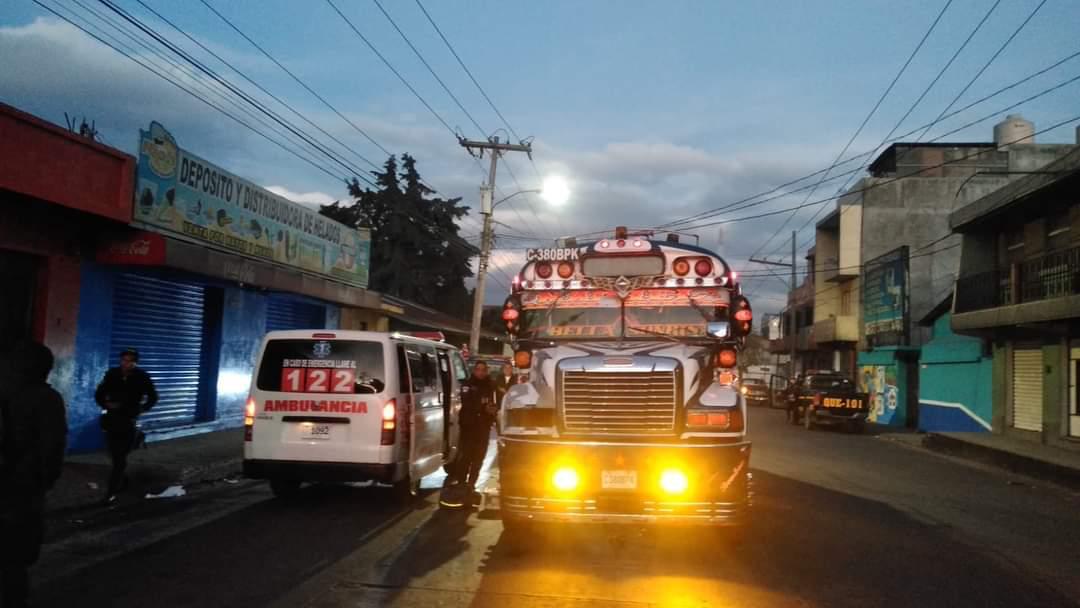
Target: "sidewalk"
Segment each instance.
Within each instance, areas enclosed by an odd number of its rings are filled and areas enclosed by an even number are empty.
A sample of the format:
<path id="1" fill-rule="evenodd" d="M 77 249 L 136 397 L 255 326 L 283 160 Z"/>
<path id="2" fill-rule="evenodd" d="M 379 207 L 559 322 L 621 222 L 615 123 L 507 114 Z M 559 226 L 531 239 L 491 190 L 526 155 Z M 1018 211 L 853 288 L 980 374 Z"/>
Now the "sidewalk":
<path id="1" fill-rule="evenodd" d="M 928 449 L 985 463 L 1003 468 L 1013 472 L 1080 489 L 1080 451 L 1074 451 L 990 433 L 932 433 L 925 434 L 921 444 Z"/>
<path id="2" fill-rule="evenodd" d="M 147 493 L 156 493 L 171 485 L 193 484 L 201 481 L 239 476 L 242 460 L 243 428 L 212 432 L 149 443 L 147 448 L 134 451 L 129 458 L 128 475 L 131 484 L 125 493 L 135 496 L 143 496 Z M 109 457 L 104 451 L 86 454 L 70 455 L 66 458 L 62 476 L 48 496 L 48 511 L 53 512 L 71 510 L 94 505 L 103 499 L 110 469 Z"/>

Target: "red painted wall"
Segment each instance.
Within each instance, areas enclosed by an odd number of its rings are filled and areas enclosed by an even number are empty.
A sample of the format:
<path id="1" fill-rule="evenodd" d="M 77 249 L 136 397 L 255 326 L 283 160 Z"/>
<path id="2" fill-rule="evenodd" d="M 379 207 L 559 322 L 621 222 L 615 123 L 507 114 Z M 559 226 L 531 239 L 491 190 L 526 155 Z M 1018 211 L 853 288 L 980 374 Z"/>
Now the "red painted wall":
<path id="1" fill-rule="evenodd" d="M 0 190 L 7 190 L 126 223 L 132 221 L 135 158 L 120 151 L 88 140 L 5 104 L 0 104 Z"/>

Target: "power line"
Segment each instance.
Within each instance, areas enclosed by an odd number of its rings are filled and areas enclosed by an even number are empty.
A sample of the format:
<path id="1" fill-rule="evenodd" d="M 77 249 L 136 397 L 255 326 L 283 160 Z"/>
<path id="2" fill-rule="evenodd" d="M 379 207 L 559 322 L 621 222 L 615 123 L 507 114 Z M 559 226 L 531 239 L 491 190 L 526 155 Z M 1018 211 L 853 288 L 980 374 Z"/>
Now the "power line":
<path id="1" fill-rule="evenodd" d="M 971 102 L 960 108 L 947 113 L 939 119 L 926 124 L 893 138 L 885 143 L 892 143 L 900 141 L 925 129 L 932 128 L 935 124 L 958 115 L 970 109 L 1036 78 L 1080 56 L 1079 50 L 1029 75 Z M 782 189 L 828 171 L 830 167 L 825 167 L 767 190 L 697 214 L 662 224 L 656 229 L 663 229 L 689 223 L 717 215 L 726 210 L 761 197 L 769 195 Z M 844 165 L 867 155 L 871 150 L 847 158 L 836 166 Z M 1061 87 L 1053 87 L 1026 99 L 1019 103 L 1025 103 L 1048 93 Z M 1007 109 L 997 111 L 988 117 L 966 124 L 963 129 L 993 117 Z M 767 200 L 772 200 L 802 190 L 798 189 Z M 934 141 L 958 131 L 954 130 L 929 141 Z M 859 171 L 867 167 L 861 166 L 854 171 Z M 1020 104 L 1013 104 L 1010 108 Z"/>
<path id="2" fill-rule="evenodd" d="M 865 192 L 913 176 L 972 158 L 986 152 L 984 149 L 980 151 L 937 164 L 924 167 L 914 171 L 909 174 L 883 180 L 860 189 L 849 191 L 844 195 Z M 794 207 L 744 217 L 699 224 L 692 227 L 694 229 L 739 222 L 762 218 L 789 212 L 807 206 L 820 204 L 841 198 L 837 196 L 831 196 L 819 200 Z M 1035 132 L 1033 135 L 1041 134 L 1080 120 L 1080 115 L 1055 123 L 1051 126 Z M 1020 142 L 1028 136 L 1008 142 L 1001 143 L 1003 146 Z M 1079 75 L 1072 80 L 1080 79 Z"/>
<path id="3" fill-rule="evenodd" d="M 388 150 L 334 106 L 325 98 L 313 89 L 255 41 L 242 31 L 231 21 L 221 13 L 206 0 L 199 0 L 205 6 L 233 30 L 247 41 L 301 86 L 348 124 L 357 132 L 373 144 L 382 152 L 388 156 L 393 155 Z M 358 153 L 349 148 L 347 148 L 374 168 L 378 169 L 382 168 Z M 137 0 L 141 5 L 146 6 L 142 0 Z M 333 137 L 320 128 L 316 127 L 327 135 Z M 206 49 L 201 43 L 196 42 L 202 48 Z"/>
<path id="4" fill-rule="evenodd" d="M 477 130 L 482 134 L 486 132 L 478 123 L 472 115 L 464 106 L 435 71 L 432 67 L 391 16 L 385 9 L 379 0 L 373 0 L 374 3 L 413 52 L 446 93 L 466 116 Z"/>
<path id="5" fill-rule="evenodd" d="M 284 127 L 335 163 L 342 166 L 346 171 L 358 177 L 363 178 L 364 171 L 344 161 L 338 156 L 320 143 L 272 110 L 269 109 L 182 49 L 154 30 L 116 5 L 110 0 L 98 0 L 104 5 L 125 20 L 139 29 L 198 70 L 225 87 L 256 109 Z"/>
<path id="6" fill-rule="evenodd" d="M 449 50 L 492 109 L 516 140 L 522 140 L 504 116 L 491 99 L 464 62 L 453 46 L 431 16 L 420 0 L 416 0 L 416 3 Z"/>
<path id="7" fill-rule="evenodd" d="M 512 135 L 517 141 L 525 141 L 511 125 L 481 85 L 440 28 L 420 0 L 416 0 L 416 3 L 455 59 L 508 131 L 508 135 Z M 529 161 L 537 178 L 541 179 L 540 173 L 531 155 Z"/>
<path id="8" fill-rule="evenodd" d="M 967 123 L 931 139 L 926 143 L 932 143 L 975 125 L 998 116 L 1003 113 L 1058 90 L 1068 85 L 1080 80 L 1080 75 L 1068 79 L 1003 108 Z M 805 186 L 786 193 L 782 195 L 743 205 L 732 210 L 738 211 L 764 203 L 805 189 L 809 186 Z M 832 200 L 836 200 L 848 195 L 865 191 L 871 188 L 851 190 L 840 195 L 827 198 L 800 206 L 798 208 L 815 205 Z M 690 230 L 731 222 L 721 221 L 681 227 L 682 230 Z M 924 168 L 911 174 L 916 175 L 928 169 Z M 834 176 L 834 178 L 843 177 L 845 173 Z M 788 208 L 780 211 L 781 213 L 793 209 Z M 1042 133 L 1051 129 L 1044 129 L 1037 133 Z M 861 167 L 852 171 L 858 171 L 867 167 Z M 1051 128 L 1056 128 L 1063 125 L 1058 124 Z M 1080 55 L 1078 52 L 1072 56 Z M 958 160 L 964 160 L 965 157 Z"/>
<path id="9" fill-rule="evenodd" d="M 224 115 L 318 170 L 337 180 L 345 180 L 342 176 L 336 174 L 325 167 L 303 156 L 295 150 L 270 137 L 247 122 L 231 113 L 227 110 L 156 70 L 150 65 L 142 61 L 134 55 L 105 40 L 100 36 L 90 31 L 85 27 L 43 3 L 39 0 L 31 0 L 38 6 L 66 22 L 102 44 L 128 59 L 166 82 L 191 96 L 202 103 Z"/>
<path id="10" fill-rule="evenodd" d="M 1003 0 L 996 0 L 953 54 L 918 97 L 882 140 L 875 149 L 869 152 L 867 156 L 873 156 L 893 135 L 921 103 L 955 61 L 994 12 Z M 820 207 L 811 217 L 798 228 L 796 232 L 801 232 L 808 226 L 824 211 L 825 207 Z M 838 194 L 846 189 L 854 176 L 853 173 L 838 190 Z M 774 254 L 781 250 L 783 245 L 772 253 Z M 858 157 L 864 159 L 867 157 Z"/>
<path id="11" fill-rule="evenodd" d="M 936 124 L 941 120 L 941 116 L 948 112 L 952 107 L 1001 54 L 1039 11 L 1046 2 L 1043 0 L 1013 32 L 982 67 L 978 71 L 963 88 L 943 110 L 941 114 L 923 130 L 915 140 L 917 143 Z M 988 11 L 931 84 L 932 87 L 970 41 L 999 5 L 1001 0 L 997 0 Z M 818 216 L 824 208 L 820 208 L 811 219 Z M 926 95 L 929 89 L 920 96 L 919 101 Z M 848 210 L 841 209 L 841 215 Z M 845 188 L 850 179 L 841 188 Z M 905 117 L 914 109 L 914 106 Z"/>
<path id="12" fill-rule="evenodd" d="M 367 38 L 359 30 L 355 25 L 338 7 L 333 0 L 326 0 L 327 4 L 335 11 L 348 26 L 384 64 L 410 91 L 424 106 L 453 136 L 457 137 L 457 133 L 446 121 L 409 82 Z"/>
<path id="13" fill-rule="evenodd" d="M 918 142 L 934 124 L 941 120 L 943 115 L 962 97 L 1000 55 L 1035 16 L 1045 4 L 1047 0 L 1042 0 L 1027 17 L 1012 33 L 983 66 L 977 72 L 945 108 L 935 121 L 922 132 L 916 139 Z"/>
<path id="14" fill-rule="evenodd" d="M 804 199 L 804 203 L 809 200 L 820 184 L 842 158 L 883 103 L 937 26 L 954 0 L 947 0 L 935 19 L 888 86 L 832 163 L 830 167 L 822 176 L 817 185 L 809 191 Z M 784 221 L 769 238 L 764 241 L 750 257 L 754 257 L 768 246 L 772 241 L 787 225 L 800 209 L 796 208 Z"/>

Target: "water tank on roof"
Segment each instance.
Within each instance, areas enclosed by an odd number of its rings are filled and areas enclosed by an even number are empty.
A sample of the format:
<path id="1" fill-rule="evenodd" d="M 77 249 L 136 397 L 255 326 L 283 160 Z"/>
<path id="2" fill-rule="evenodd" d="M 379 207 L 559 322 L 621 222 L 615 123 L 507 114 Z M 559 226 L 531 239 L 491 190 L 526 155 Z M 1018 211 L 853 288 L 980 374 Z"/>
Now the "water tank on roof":
<path id="1" fill-rule="evenodd" d="M 1031 144 L 1035 143 L 1034 132 L 1035 130 L 1034 123 L 1025 119 L 1020 114 L 1013 114 L 1007 116 L 1004 120 L 994 126 L 994 137 L 995 143 L 999 149 L 1007 149 L 1010 144 Z"/>

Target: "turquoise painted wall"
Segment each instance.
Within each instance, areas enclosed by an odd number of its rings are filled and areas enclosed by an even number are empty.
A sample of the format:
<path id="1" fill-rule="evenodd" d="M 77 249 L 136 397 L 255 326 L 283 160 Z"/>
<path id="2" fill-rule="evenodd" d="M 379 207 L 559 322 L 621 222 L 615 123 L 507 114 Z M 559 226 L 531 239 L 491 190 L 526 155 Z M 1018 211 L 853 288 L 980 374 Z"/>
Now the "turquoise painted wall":
<path id="1" fill-rule="evenodd" d="M 932 329 L 932 339 L 922 348 L 919 366 L 919 429 L 925 431 L 958 432 L 990 431 L 993 411 L 993 358 L 983 356 L 982 340 L 953 333 L 950 326 L 950 314 L 946 313 L 936 320 Z"/>

